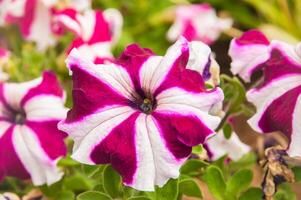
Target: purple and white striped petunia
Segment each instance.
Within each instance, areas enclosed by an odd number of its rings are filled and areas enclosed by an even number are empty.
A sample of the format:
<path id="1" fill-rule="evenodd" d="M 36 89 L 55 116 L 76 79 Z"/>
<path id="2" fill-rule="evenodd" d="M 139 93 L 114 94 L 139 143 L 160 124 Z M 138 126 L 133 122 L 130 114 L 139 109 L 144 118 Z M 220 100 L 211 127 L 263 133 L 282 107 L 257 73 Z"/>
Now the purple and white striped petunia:
<path id="1" fill-rule="evenodd" d="M 76 0 L 68 1 L 70 3 L 64 2 L 64 3 L 58 0 L 2 0 L 0 3 L 0 25 L 11 24 L 17 24 L 20 28 L 21 32 L 23 36 L 26 40 L 36 42 L 38 50 L 45 50 L 47 47 L 52 46 L 57 43 L 57 32 L 56 34 L 53 21 L 55 16 L 57 12 L 57 8 L 60 4 L 64 4 L 63 6 L 80 11 L 88 10 L 91 5 L 91 0 L 86 0 L 80 1 Z"/>
<path id="2" fill-rule="evenodd" d="M 204 4 L 185 5 L 181 5 L 176 7 L 176 15 L 174 24 L 172 25 L 167 34 L 168 40 L 173 41 L 177 40 L 182 34 L 185 37 L 190 41 L 196 40 L 201 41 L 207 44 L 212 44 L 219 37 L 222 32 L 228 29 L 232 26 L 232 20 L 228 18 L 226 19 L 219 18 L 216 14 L 216 12 L 209 4 L 203 3 Z"/>
<path id="3" fill-rule="evenodd" d="M 115 64 L 97 65 L 86 59 L 75 49 L 70 54 L 67 60 L 67 64 L 72 73 L 73 83 L 73 107 L 68 113 L 67 118 L 59 123 L 59 129 L 67 132 L 74 141 L 74 145 L 72 158 L 80 162 L 93 165 L 110 163 L 121 175 L 125 184 L 139 190 L 148 191 L 154 191 L 154 185 L 162 186 L 171 178 L 177 178 L 179 174 L 179 169 L 183 163 L 190 155 L 192 146 L 205 142 L 207 138 L 214 133 L 214 128 L 220 123 L 220 118 L 208 114 L 211 108 L 223 101 L 223 92 L 219 87 L 211 90 L 206 90 L 201 74 L 195 70 L 189 69 L 196 62 L 206 66 L 210 56 L 199 55 L 190 61 L 190 56 L 196 53 L 193 48 L 185 38 L 180 38 L 175 44 L 168 49 L 165 56 L 157 56 L 151 50 L 142 48 L 135 44 L 128 46 Z M 200 42 L 200 47 L 210 48 L 204 44 Z M 197 61 L 198 58 L 206 60 Z"/>
<path id="4" fill-rule="evenodd" d="M 241 141 L 234 131 L 233 133 L 232 133 L 230 138 L 229 139 L 225 138 L 224 134 L 222 131 L 217 133 L 217 134 L 210 138 L 208 140 L 204 145 L 204 146 L 207 151 L 210 160 L 216 160 L 221 157 L 225 155 L 226 155 L 232 160 L 236 161 L 238 160 L 247 153 L 251 151 L 251 148 L 247 145 L 241 142 Z"/>
<path id="5" fill-rule="evenodd" d="M 5 12 L 2 17 L 4 22 L 8 24 L 17 24 L 20 28 L 21 32 L 23 36 L 26 40 L 36 42 L 38 50 L 43 50 L 50 46 L 54 45 L 57 42 L 51 28 L 52 8 L 56 1 L 52 0 L 17 0 L 19 1 L 11 0 L 2 0 L 7 3 L 2 7 Z"/>
<path id="6" fill-rule="evenodd" d="M 257 31 L 245 32 L 242 37 L 238 39 L 234 39 L 231 44 L 230 49 L 232 60 L 235 65 L 231 67 L 238 67 L 241 75 L 248 80 L 253 72 L 259 70 L 263 70 L 264 79 L 260 85 L 248 91 L 247 96 L 248 101 L 252 102 L 256 106 L 257 110 L 256 114 L 248 121 L 254 130 L 265 133 L 276 131 L 281 131 L 287 136 L 290 142 L 288 150 L 289 155 L 294 156 L 301 156 L 301 146 L 300 148 L 301 137 L 300 133 L 301 129 L 301 58 L 301 51 L 300 44 L 295 46 L 279 41 L 274 40 L 270 42 L 265 38 L 263 34 Z M 237 52 L 245 52 L 240 54 Z"/>
<path id="7" fill-rule="evenodd" d="M 101 64 L 107 61 L 111 61 L 113 58 L 111 51 L 112 46 L 120 36 L 123 20 L 123 19 L 119 11 L 115 9 L 108 9 L 104 11 L 98 10 L 95 11 L 90 9 L 83 13 L 81 13 L 72 8 L 68 8 L 59 11 L 55 14 L 54 21 L 58 30 L 66 29 L 74 33 L 76 37 L 69 48 L 68 53 L 74 48 L 77 48 L 79 52 L 87 58 L 92 60 L 97 64 Z"/>
<path id="8" fill-rule="evenodd" d="M 49 72 L 45 72 L 42 77 L 28 82 L 20 83 L 6 83 L 0 84 L 0 179 L 6 176 L 13 176 L 22 179 L 31 179 L 34 185 L 51 184 L 59 180 L 63 174 L 56 165 L 58 160 L 66 154 L 66 147 L 64 143 L 65 133 L 57 129 L 57 123 L 66 116 L 66 110 L 64 106 L 64 93 L 57 80 L 54 74 Z"/>

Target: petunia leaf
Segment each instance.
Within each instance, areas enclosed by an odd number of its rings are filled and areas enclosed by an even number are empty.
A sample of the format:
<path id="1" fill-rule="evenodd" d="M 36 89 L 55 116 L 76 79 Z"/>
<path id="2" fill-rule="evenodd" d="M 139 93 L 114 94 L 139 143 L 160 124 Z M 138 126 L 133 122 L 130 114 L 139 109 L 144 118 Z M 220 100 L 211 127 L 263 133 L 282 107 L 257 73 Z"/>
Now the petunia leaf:
<path id="1" fill-rule="evenodd" d="M 88 179 L 83 175 L 78 173 L 73 176 L 67 177 L 66 177 L 63 182 L 64 187 L 69 190 L 76 191 L 82 191 L 91 190 L 93 188 L 93 184 L 94 185 L 92 180 Z"/>
<path id="2" fill-rule="evenodd" d="M 237 172 L 232 176 L 230 178 L 227 182 L 226 194 L 231 197 L 236 197 L 244 190 L 248 188 L 248 187 L 251 183 L 253 176 L 252 171 L 247 169 L 242 169 Z"/>
<path id="3" fill-rule="evenodd" d="M 226 123 L 223 127 L 223 132 L 226 139 L 229 139 L 231 136 L 232 132 L 232 128 L 230 124 Z"/>
<path id="4" fill-rule="evenodd" d="M 129 200 L 150 200 L 150 198 L 142 196 L 136 196 L 138 197 L 133 197 L 126 199 Z"/>
<path id="5" fill-rule="evenodd" d="M 202 193 L 199 186 L 198 185 L 194 179 L 191 178 L 189 179 L 180 180 L 179 183 L 179 193 L 188 196 L 193 197 L 202 198 Z"/>
<path id="6" fill-rule="evenodd" d="M 166 200 L 177 200 L 178 195 L 179 191 L 178 179 L 172 179 L 168 181 L 162 188 L 156 187 L 155 195 L 155 199 Z"/>
<path id="7" fill-rule="evenodd" d="M 61 193 L 60 191 L 56 197 L 56 199 L 64 200 L 68 200 L 73 199 L 75 198 L 75 194 L 71 191 L 61 191 Z"/>
<path id="8" fill-rule="evenodd" d="M 294 173 L 295 179 L 296 182 L 300 182 L 301 180 L 301 167 L 293 167 L 292 169 Z"/>
<path id="9" fill-rule="evenodd" d="M 224 177 L 221 171 L 218 167 L 214 166 L 209 166 L 206 171 L 204 178 L 205 182 L 207 183 L 209 190 L 212 194 L 217 200 L 224 200 L 225 198 L 226 187 L 226 183 L 224 179 Z"/>
<path id="10" fill-rule="evenodd" d="M 121 178 L 120 176 L 111 166 L 107 165 L 103 172 L 103 178 L 104 188 L 107 194 L 109 194 L 112 198 L 116 198 L 121 196 L 121 185 L 122 187 Z"/>
<path id="11" fill-rule="evenodd" d="M 242 194 L 239 198 L 239 200 L 262 200 L 263 196 L 263 193 L 261 189 L 259 188 L 251 187 L 253 188 L 250 188 Z"/>
<path id="12" fill-rule="evenodd" d="M 208 166 L 208 163 L 205 162 L 200 160 L 195 159 L 191 159 L 189 160 L 182 166 L 180 170 L 181 172 L 181 174 L 192 175 L 197 175 L 199 170 Z"/>
<path id="13" fill-rule="evenodd" d="M 95 199 L 100 200 L 112 200 L 109 196 L 103 193 L 95 191 L 88 191 L 83 193 L 82 193 L 77 196 L 76 200 L 97 200 Z"/>

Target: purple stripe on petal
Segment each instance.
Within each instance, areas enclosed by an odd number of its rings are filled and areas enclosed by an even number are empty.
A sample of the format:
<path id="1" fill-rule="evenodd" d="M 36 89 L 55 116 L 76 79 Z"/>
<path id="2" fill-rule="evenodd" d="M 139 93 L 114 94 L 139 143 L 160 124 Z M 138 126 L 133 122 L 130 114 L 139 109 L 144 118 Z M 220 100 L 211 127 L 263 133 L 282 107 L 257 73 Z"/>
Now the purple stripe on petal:
<path id="1" fill-rule="evenodd" d="M 209 55 L 208 60 L 208 61 L 204 68 L 202 75 L 202 76 L 205 81 L 209 80 L 211 76 L 210 69 L 211 63 L 211 59 Z"/>
<path id="2" fill-rule="evenodd" d="M 25 125 L 26 125 L 32 129 L 35 133 L 39 139 L 39 141 L 41 144 L 41 146 L 51 159 L 54 160 L 62 156 L 66 156 L 67 150 L 64 140 L 67 136 L 67 134 L 57 129 L 58 120 L 55 120 L 51 121 L 38 121 L 40 122 L 32 121 L 26 121 Z"/>
<path id="3" fill-rule="evenodd" d="M 186 116 L 175 113 L 166 114 L 158 113 L 154 113 L 154 115 L 159 122 L 165 121 L 176 130 L 175 131 L 174 133 L 178 139 L 180 141 L 184 144 L 191 147 L 197 145 L 201 143 L 204 143 L 207 137 L 212 134 L 213 131 L 206 126 L 205 126 L 203 122 L 199 120 L 196 116 L 190 115 L 192 116 Z"/>
<path id="4" fill-rule="evenodd" d="M 90 74 L 82 69 L 81 69 L 74 64 L 71 68 L 73 73 L 72 77 L 73 81 L 73 89 L 72 93 L 73 99 L 73 105 L 72 109 L 68 112 L 67 117 L 66 123 L 71 122 L 81 119 L 85 116 L 91 114 L 97 110 L 106 106 L 118 104 L 119 105 L 128 105 L 128 100 L 123 97 L 114 91 L 108 86 L 95 77 Z"/>
<path id="5" fill-rule="evenodd" d="M 104 164 L 111 163 L 114 169 L 115 169 L 120 173 L 123 178 L 123 182 L 127 184 L 131 184 L 133 180 L 133 177 L 135 173 L 137 166 L 136 161 L 137 163 L 135 144 L 135 122 L 140 113 L 136 112 L 113 129 L 110 134 L 95 147 L 91 154 L 91 159 L 94 163 L 99 164 Z"/>
<path id="6" fill-rule="evenodd" d="M 43 75 L 43 79 L 41 83 L 38 86 L 31 89 L 26 94 L 21 101 L 21 106 L 24 106 L 25 103 L 32 98 L 39 95 L 52 95 L 54 96 L 63 97 L 63 90 L 60 85 L 54 73 L 50 72 L 44 72 Z"/>
<path id="7" fill-rule="evenodd" d="M 299 86 L 287 92 L 283 95 L 277 99 L 272 102 L 265 111 L 265 112 L 258 123 L 263 132 L 266 132 L 281 131 L 289 138 L 290 138 L 292 131 L 292 129 L 293 115 L 297 99 L 301 92 L 301 86 Z"/>
<path id="8" fill-rule="evenodd" d="M 19 158 L 15 150 L 14 146 L 12 142 L 12 136 L 14 128 L 14 126 L 11 126 L 4 134 L 0 139 L 0 178 L 4 176 L 13 176 L 22 179 L 29 179 L 30 175 L 24 167 Z"/>
<path id="9" fill-rule="evenodd" d="M 154 54 L 151 50 L 146 48 L 142 48 L 138 45 L 137 44 L 133 44 L 128 46 L 127 47 L 122 54 L 118 60 L 118 64 L 122 65 L 127 71 L 129 74 L 131 78 L 134 85 L 135 89 L 138 93 L 140 91 L 142 92 L 139 74 L 140 69 L 143 64 L 150 56 L 154 55 Z M 141 96 L 145 96 L 144 94 L 140 94 Z"/>
<path id="10" fill-rule="evenodd" d="M 98 11 L 95 11 L 95 25 L 94 31 L 91 37 L 88 42 L 89 45 L 94 44 L 99 42 L 110 41 L 111 41 L 111 37 L 112 37 L 110 32 L 109 25 L 104 18 L 103 13 L 101 10 L 96 10 Z"/>
<path id="11" fill-rule="evenodd" d="M 269 45 L 270 43 L 268 39 L 266 38 L 264 34 L 257 30 L 250 30 L 246 32 L 245 32 L 241 37 L 235 40 L 237 44 L 242 45 L 249 45 L 256 44 Z"/>
<path id="12" fill-rule="evenodd" d="M 158 95 L 158 94 L 164 90 L 174 87 L 179 87 L 191 92 L 200 92 L 204 91 L 205 88 L 203 79 L 200 73 L 196 71 L 188 69 L 186 69 L 187 61 L 188 63 L 189 53 L 189 49 L 184 48 L 182 52 L 182 53 L 173 64 L 173 65 L 162 84 L 158 87 L 154 93 L 154 96 Z"/>
<path id="13" fill-rule="evenodd" d="M 180 122 L 176 120 L 178 119 L 173 119 L 172 117 L 154 112 L 152 115 L 156 120 L 158 124 L 156 125 L 161 128 L 160 129 L 161 135 L 166 143 L 166 145 L 169 150 L 175 157 L 175 158 L 180 159 L 188 157 L 190 154 L 192 149 L 191 147 L 186 145 L 182 142 L 179 140 L 184 138 L 180 136 L 184 133 L 179 133 L 178 128 L 181 129 L 174 124 L 175 122 L 179 123 Z M 186 140 L 188 143 L 188 138 L 187 140 Z"/>
<path id="14" fill-rule="evenodd" d="M 291 62 L 290 59 L 279 50 L 277 49 L 273 49 L 271 53 L 271 57 L 270 58 L 267 62 L 263 64 L 264 66 L 264 83 L 260 86 L 264 86 L 267 84 L 272 80 L 285 75 L 292 74 L 301 74 L 301 64 L 297 65 Z"/>

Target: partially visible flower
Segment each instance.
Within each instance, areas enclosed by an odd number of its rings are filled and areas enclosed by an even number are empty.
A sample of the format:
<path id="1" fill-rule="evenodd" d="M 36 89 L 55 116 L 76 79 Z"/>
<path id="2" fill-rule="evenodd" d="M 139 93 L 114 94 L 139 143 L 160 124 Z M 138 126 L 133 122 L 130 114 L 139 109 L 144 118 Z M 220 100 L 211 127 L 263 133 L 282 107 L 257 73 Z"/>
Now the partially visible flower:
<path id="1" fill-rule="evenodd" d="M 8 79 L 8 74 L 4 72 L 3 71 L 4 66 L 7 64 L 10 56 L 10 52 L 6 49 L 0 47 L 0 82 L 2 82 Z"/>
<path id="2" fill-rule="evenodd" d="M 231 66 L 231 70 L 234 75 L 238 75 L 247 82 L 249 82 L 252 74 L 262 66 L 261 64 L 267 60 L 269 56 L 268 48 L 270 44 L 269 40 L 260 32 L 256 30 L 251 30 L 244 33 L 240 38 L 236 38 L 232 40 L 230 45 L 229 52 L 230 57 L 231 55 L 232 61 Z"/>
<path id="3" fill-rule="evenodd" d="M 69 8 L 58 11 L 54 19 L 56 26 L 60 31 L 63 27 L 68 30 L 75 34 L 75 38 L 70 47 L 69 46 L 68 54 L 73 48 L 77 48 L 80 53 L 85 57 L 93 61 L 97 64 L 103 63 L 104 61 L 113 59 L 111 51 L 112 46 L 115 41 L 119 38 L 123 21 L 122 17 L 119 11 L 115 9 L 108 9 L 104 11 L 98 10 L 96 11 L 92 10 L 88 10 L 82 14 L 74 9 Z"/>
<path id="4" fill-rule="evenodd" d="M 0 194 L 0 200 L 20 200 L 20 199 L 16 194 L 8 192 L 4 192 L 6 193 Z"/>
<path id="5" fill-rule="evenodd" d="M 207 65 L 209 60 L 208 54 L 204 56 L 203 51 L 199 51 L 199 56 L 194 57 L 194 61 L 190 60 L 190 56 L 197 53 L 191 44 L 184 38 L 180 38 L 175 44 L 168 49 L 164 57 L 155 55 L 151 50 L 142 48 L 135 44 L 128 46 L 119 59 L 116 64 L 96 65 L 81 55 L 77 50 L 73 50 L 67 59 L 67 64 L 72 72 L 73 84 L 73 107 L 68 113 L 67 118 L 59 123 L 58 127 L 69 134 L 74 141 L 72 158 L 80 162 L 93 165 L 110 163 L 121 175 L 125 184 L 139 190 L 154 191 L 154 185 L 162 186 L 171 178 L 177 178 L 179 174 L 179 169 L 189 156 L 193 146 L 205 142 L 207 138 L 213 134 L 216 127 L 220 121 L 219 117 L 209 115 L 208 113 L 211 108 L 223 100 L 223 92 L 219 87 L 211 90 L 206 90 L 203 79 L 200 72 L 188 68 L 196 62 L 203 65 Z M 204 44 L 199 42 L 200 47 L 210 48 Z"/>
<path id="6" fill-rule="evenodd" d="M 233 40 L 230 47 L 231 56 L 235 67 L 239 66 L 241 74 L 244 79 L 249 80 L 252 73 L 258 70 L 263 70 L 264 79 L 260 85 L 248 91 L 247 96 L 248 101 L 252 102 L 256 106 L 257 110 L 256 114 L 248 121 L 253 129 L 259 132 L 266 133 L 277 131 L 281 131 L 286 135 L 290 142 L 288 153 L 291 156 L 301 156 L 301 96 L 301 48 L 300 44 L 295 46 L 279 41 L 274 40 L 270 42 L 258 31 L 245 32 L 241 38 Z"/>
<path id="7" fill-rule="evenodd" d="M 64 118 L 66 114 L 66 110 L 64 107 L 64 93 L 59 84 L 54 74 L 48 72 L 44 72 L 43 77 L 24 83 L 6 83 L 0 84 L 0 180 L 5 176 L 13 176 L 22 179 L 31 179 L 34 185 L 51 184 L 59 180 L 63 174 L 56 166 L 58 160 L 66 154 L 66 147 L 64 143 L 65 134 L 57 129 L 57 125 L 58 121 Z"/>
<path id="8" fill-rule="evenodd" d="M 176 15 L 175 22 L 169 30 L 167 34 L 168 40 L 173 41 L 177 40 L 182 34 L 185 37 L 190 41 L 195 40 L 202 41 L 207 44 L 212 44 L 219 37 L 222 32 L 230 28 L 232 24 L 232 19 L 224 19 L 217 17 L 216 12 L 209 4 L 203 3 L 205 4 L 183 5 L 176 7 Z"/>
<path id="9" fill-rule="evenodd" d="M 39 50 L 45 50 L 47 47 L 52 46 L 57 42 L 56 34 L 53 30 L 53 19 L 56 13 L 56 9 L 62 2 L 58 0 L 2 0 L 0 3 L 0 25 L 9 24 L 17 24 L 19 27 L 23 36 L 26 40 L 35 42 Z M 79 0 L 64 1 L 64 6 L 67 6 L 78 11 L 82 11 L 87 9 L 90 7 L 91 1 L 87 0 L 77 1 Z"/>
<path id="10" fill-rule="evenodd" d="M 2 0 L 7 2 L 3 8 L 5 12 L 4 16 L 3 16 L 5 23 L 12 24 L 17 24 L 20 28 L 21 32 L 23 36 L 26 40 L 36 42 L 37 46 L 39 50 L 43 50 L 50 46 L 55 44 L 56 40 L 51 30 L 52 7 L 56 1 L 48 0 L 20 0 L 16 1 L 12 0 Z"/>
<path id="11" fill-rule="evenodd" d="M 250 152 L 251 148 L 247 145 L 241 142 L 239 138 L 234 131 L 233 133 L 232 133 L 230 138 L 229 139 L 225 138 L 223 131 L 219 132 L 215 135 L 208 139 L 204 146 L 206 149 L 210 159 L 212 160 L 216 160 L 221 157 L 225 155 L 226 155 L 232 160 L 236 161 L 238 160 L 247 153 Z"/>

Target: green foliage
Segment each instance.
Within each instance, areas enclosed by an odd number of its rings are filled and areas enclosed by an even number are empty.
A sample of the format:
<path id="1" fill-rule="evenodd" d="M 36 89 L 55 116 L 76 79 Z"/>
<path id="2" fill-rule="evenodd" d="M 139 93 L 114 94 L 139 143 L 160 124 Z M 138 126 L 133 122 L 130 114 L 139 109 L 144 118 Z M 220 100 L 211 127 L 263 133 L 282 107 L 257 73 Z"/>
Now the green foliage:
<path id="1" fill-rule="evenodd" d="M 230 124 L 226 123 L 227 124 L 224 124 L 223 128 L 223 132 L 226 139 L 229 139 L 231 136 L 232 132 L 232 128 Z"/>
<path id="2" fill-rule="evenodd" d="M 261 189 L 259 188 L 254 188 L 252 187 L 250 188 L 242 194 L 239 198 L 239 200 L 262 200 L 263 198 L 263 193 Z"/>
<path id="3" fill-rule="evenodd" d="M 77 196 L 76 200 L 97 200 L 95 199 L 100 200 L 112 200 L 112 198 L 111 198 L 107 195 L 103 193 L 95 191 L 86 191 L 88 192 L 81 193 L 81 194 Z"/>
<path id="4" fill-rule="evenodd" d="M 226 183 L 224 179 L 224 177 L 221 171 L 218 167 L 214 166 L 209 166 L 206 171 L 206 173 L 204 177 L 204 179 L 206 182 L 210 191 L 217 200 L 224 200 L 225 198 L 226 187 Z"/>
<path id="5" fill-rule="evenodd" d="M 103 174 L 103 178 L 104 188 L 107 194 L 109 194 L 112 198 L 116 198 L 121 196 L 121 186 L 122 188 L 121 182 L 121 178 L 117 172 L 110 166 L 107 166 L 104 170 Z"/>
<path id="6" fill-rule="evenodd" d="M 284 183 L 282 184 L 277 188 L 278 190 L 274 197 L 275 200 L 297 200 L 296 194 L 293 192 L 289 184 L 288 183 Z"/>
<path id="7" fill-rule="evenodd" d="M 180 180 L 179 183 L 179 191 L 180 195 L 186 195 L 186 196 L 202 198 L 202 193 L 199 186 L 195 180 L 191 178 L 187 178 L 183 180 Z"/>

